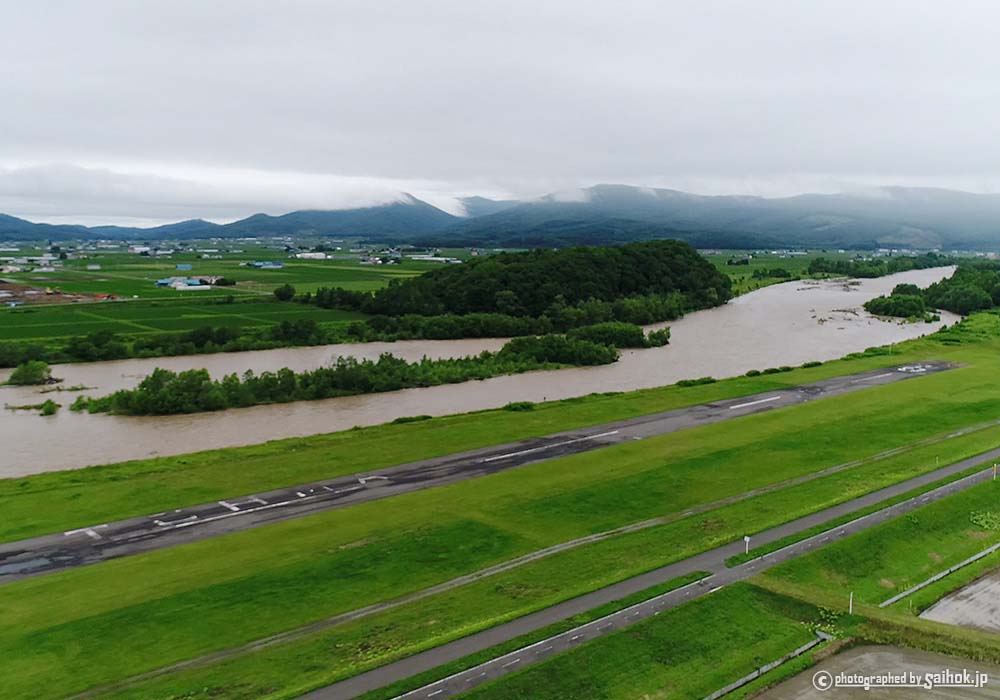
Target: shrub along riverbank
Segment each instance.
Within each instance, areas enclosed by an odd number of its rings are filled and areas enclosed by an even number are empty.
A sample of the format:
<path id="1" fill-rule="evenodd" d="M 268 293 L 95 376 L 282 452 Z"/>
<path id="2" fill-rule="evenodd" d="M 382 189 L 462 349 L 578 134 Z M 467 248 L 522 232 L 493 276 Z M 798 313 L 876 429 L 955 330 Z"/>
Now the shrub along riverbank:
<path id="1" fill-rule="evenodd" d="M 935 320 L 932 309 L 942 309 L 963 315 L 1000 306 L 1000 261 L 975 261 L 960 264 L 952 276 L 931 285 L 923 290 L 912 284 L 898 284 L 889 296 L 881 296 L 871 300 L 864 305 L 866 310 L 876 315 Z"/>
<path id="2" fill-rule="evenodd" d="M 647 340 L 640 327 L 627 324 L 607 324 L 591 327 L 589 332 L 574 336 L 550 334 L 511 339 L 498 353 L 484 352 L 476 356 L 408 362 L 387 353 L 375 361 L 341 357 L 331 366 L 297 373 L 287 368 L 273 372 L 232 374 L 215 381 L 204 368 L 177 373 L 157 368 L 134 389 L 121 390 L 101 398 L 79 397 L 72 409 L 131 415 L 160 415 L 220 410 L 264 404 L 319 399 L 430 386 L 566 366 L 591 366 L 611 363 L 618 359 L 617 347 L 665 343 L 664 333 L 656 332 Z"/>

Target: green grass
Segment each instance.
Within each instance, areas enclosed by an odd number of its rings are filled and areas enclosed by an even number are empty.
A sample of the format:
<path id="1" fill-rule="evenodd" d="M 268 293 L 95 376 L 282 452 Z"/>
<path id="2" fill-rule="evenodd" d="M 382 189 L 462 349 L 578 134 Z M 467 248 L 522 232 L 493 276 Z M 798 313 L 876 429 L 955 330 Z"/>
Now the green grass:
<path id="1" fill-rule="evenodd" d="M 317 436 L 282 440 L 248 447 L 229 448 L 171 457 L 143 460 L 0 481 L 0 541 L 6 541 L 255 492 L 403 463 L 710 401 L 756 393 L 899 362 L 901 355 L 831 363 L 813 368 L 753 378 L 740 378 L 694 387 L 669 387 L 619 394 L 591 396 L 537 405 L 533 411 L 494 410 L 436 418 L 411 424 L 384 425 Z"/>
<path id="2" fill-rule="evenodd" d="M 768 253 L 757 253 L 749 251 L 724 251 L 720 253 L 711 253 L 704 256 L 718 269 L 732 278 L 734 294 L 742 294 L 774 284 L 791 281 L 787 278 L 753 278 L 754 272 L 761 269 L 781 268 L 791 273 L 793 277 L 806 277 L 809 264 L 817 257 L 824 257 L 829 259 L 850 258 L 854 254 L 845 254 L 825 252 L 809 252 L 803 255 L 785 256 Z M 754 255 L 748 265 L 727 265 L 727 260 L 741 258 L 748 253 Z"/>
<path id="3" fill-rule="evenodd" d="M 977 512 L 993 512 L 999 514 L 1000 483 L 988 482 L 919 509 L 865 532 L 855 535 L 770 570 L 765 577 L 787 581 L 794 584 L 840 592 L 854 591 L 856 601 L 877 604 L 984 549 L 1000 540 L 1000 530 L 987 529 L 973 522 L 970 517 Z M 964 577 L 957 574 L 916 595 L 913 605 L 918 610 L 951 588 L 964 582 Z M 985 559 L 973 572 L 998 563 L 994 555 Z M 909 610 L 911 603 L 905 599 L 895 605 Z"/>
<path id="4" fill-rule="evenodd" d="M 329 682 L 331 650 L 347 643 L 373 649 L 383 640 L 336 632 L 331 635 L 315 635 L 311 638 L 258 652 L 254 654 L 202 668 L 186 670 L 112 691 L 101 692 L 101 696 L 118 700 L 130 700 L 149 697 L 183 697 L 187 699 L 245 697 L 290 698 Z M 695 581 L 704 576 L 704 572 L 696 572 L 561 621 L 537 631 L 364 695 L 364 700 L 389 700 L 397 695 L 490 659 Z M 436 617 L 447 612 L 447 608 L 437 607 L 428 612 Z M 292 666 L 300 671 L 291 678 L 286 670 Z M 239 686 L 233 687 L 231 678 L 240 678 Z M 390 626 L 405 620 L 400 618 L 386 624 Z M 411 616 L 405 622 L 416 622 Z"/>
<path id="5" fill-rule="evenodd" d="M 545 546 L 609 528 L 685 509 L 1000 415 L 995 341 L 954 347 L 923 341 L 909 345 L 909 356 L 962 358 L 970 367 L 534 465 L 480 479 L 357 506 L 193 544 L 0 586 L 0 658 L 17 662 L 2 668 L 9 697 L 65 694 L 300 626 L 372 602 L 390 599 Z M 313 684 L 343 677 L 706 549 L 932 468 L 932 445 L 646 530 L 592 544 L 268 651 L 268 656 L 293 684 L 306 677 Z M 421 449 L 454 451 L 448 437 L 472 441 L 501 439 L 482 426 L 550 432 L 573 420 L 599 422 L 611 412 L 656 410 L 758 386 L 757 381 L 803 381 L 901 360 L 876 357 L 763 378 L 562 403 L 530 413 L 496 412 L 381 428 L 389 441 L 357 441 L 334 466 L 317 452 L 311 470 L 349 469 L 385 449 L 394 461 L 409 459 L 422 431 L 442 430 Z M 16 511 L 16 519 L 60 522 L 59 505 L 44 506 L 46 498 L 71 496 L 100 513 L 99 494 L 114 485 L 150 477 L 155 462 L 7 481 L 1 504 Z M 166 488 L 202 489 L 201 477 L 218 473 L 217 487 L 249 470 L 283 470 L 278 478 L 300 473 L 285 444 L 253 466 L 251 458 L 222 465 L 201 461 L 186 474 L 157 473 Z M 262 655 L 236 658 L 223 677 L 234 698 L 257 676 Z M 988 334 L 997 317 L 986 317 L 968 332 Z M 132 508 L 119 502 L 126 491 L 114 491 L 105 509 Z M 339 440 L 367 433 L 339 433 Z"/>
<path id="6" fill-rule="evenodd" d="M 455 661 L 360 696 L 358 700 L 391 700 L 397 696 L 503 655 L 598 619 L 697 581 L 709 575 L 707 572 L 695 572 L 689 575 L 680 577 L 579 614 L 565 619 L 559 622 Z"/>
<path id="7" fill-rule="evenodd" d="M 167 259 L 156 259 L 119 252 L 97 254 L 85 260 L 69 260 L 63 268 L 51 273 L 28 272 L 4 276 L 19 283 L 71 293 L 117 295 L 126 301 L 94 303 L 36 304 L 0 310 L 0 340 L 44 340 L 104 330 L 132 334 L 187 330 L 203 325 L 265 326 L 287 318 L 311 318 L 321 322 L 342 322 L 364 317 L 354 313 L 274 303 L 270 293 L 278 286 L 291 283 L 300 293 L 334 285 L 365 292 L 383 287 L 391 280 L 412 277 L 438 265 L 409 260 L 398 266 L 364 266 L 353 260 L 287 260 L 284 252 L 268 249 L 249 249 L 242 253 L 227 253 L 222 260 L 203 260 L 193 253 L 178 253 Z M 237 281 L 234 286 L 187 292 L 155 287 L 155 281 L 166 276 L 221 275 Z M 285 264 L 282 270 L 262 270 L 239 265 L 251 260 L 280 260 Z M 177 263 L 192 264 L 192 271 L 177 271 Z M 86 264 L 100 263 L 102 270 L 86 271 Z M 229 296 L 244 304 L 219 304 Z"/>
<path id="8" fill-rule="evenodd" d="M 305 518 L 255 530 L 0 587 L 0 609 L 11 628 L 0 636 L 0 658 L 20 659 L 12 681 L 24 688 L 37 687 L 44 674 L 47 686 L 65 693 L 226 647 L 424 587 L 543 546 L 609 527 L 681 510 L 702 502 L 835 463 L 862 443 L 877 448 L 880 439 L 906 439 L 906 433 L 889 431 L 883 395 L 935 379 L 927 378 L 562 459 L 468 482 Z M 573 550 L 398 609 L 336 628 L 315 642 L 328 651 L 322 669 L 329 679 L 342 677 L 641 572 L 868 491 L 934 466 L 909 455 L 901 455 L 671 523 Z M 870 431 L 851 443 L 839 438 L 847 414 Z M 940 407 L 895 397 L 912 410 L 937 413 Z M 794 435 L 801 430 L 814 435 L 817 448 L 807 448 Z M 737 452 L 740 466 L 721 470 L 712 465 L 735 463 L 724 455 Z M 83 649 L 80 640 L 101 638 L 100 649 Z M 914 420 L 915 433 L 927 427 Z"/>
<path id="9" fill-rule="evenodd" d="M 133 302 L 20 307 L 0 311 L 0 340 L 41 340 L 78 335 L 105 330 L 136 336 L 167 331 L 191 330 L 200 326 L 255 327 L 274 325 L 283 320 L 313 320 L 319 323 L 344 323 L 365 318 L 363 314 L 273 301 L 244 300 L 232 303 L 200 303 L 187 298 L 184 303 L 170 302 Z"/>
<path id="10" fill-rule="evenodd" d="M 622 700 L 647 697 L 700 698 L 813 639 L 812 626 L 820 623 L 820 613 L 815 607 L 744 584 L 735 584 L 712 595 L 684 605 L 622 631 L 615 632 L 552 659 L 459 696 L 468 700 L 542 700 L 572 697 L 593 700 Z"/>

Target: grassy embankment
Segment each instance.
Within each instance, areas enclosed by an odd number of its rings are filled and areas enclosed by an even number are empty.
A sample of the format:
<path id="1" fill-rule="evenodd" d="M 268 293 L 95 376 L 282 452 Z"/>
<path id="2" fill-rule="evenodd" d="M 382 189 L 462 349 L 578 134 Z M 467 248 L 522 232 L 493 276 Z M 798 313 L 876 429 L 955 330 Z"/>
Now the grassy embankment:
<path id="1" fill-rule="evenodd" d="M 745 584 L 739 584 L 605 637 L 525 671 L 459 696 L 479 700 L 543 700 L 572 697 L 605 700 L 641 698 L 657 692 L 671 698 L 700 698 L 811 640 L 815 635 L 811 628 L 822 625 L 821 611 L 810 605 Z"/>
<path id="2" fill-rule="evenodd" d="M 674 514 L 701 503 L 802 474 L 1000 414 L 991 348 L 961 347 L 952 352 L 972 365 L 960 370 L 524 468 L 462 484 L 368 504 L 196 544 L 0 587 L 0 605 L 13 625 L 0 636 L 0 658 L 19 659 L 9 677 L 21 693 L 44 681 L 53 692 L 68 692 L 243 642 L 417 589 L 547 545 L 646 518 Z M 255 679 L 281 696 L 352 673 L 705 549 L 934 467 L 936 445 L 777 491 L 693 517 L 567 552 L 437 596 L 219 666 L 156 682 L 222 693 L 245 692 Z M 954 440 L 968 452 L 993 446 L 996 439 L 985 431 Z M 926 340 L 912 351 L 928 357 L 948 354 L 948 349 Z M 100 648 L 83 648 L 80 640 L 102 638 Z M 840 365 L 852 372 L 871 359 Z M 206 687 L 206 675 L 220 682 Z"/>
<path id="3" fill-rule="evenodd" d="M 170 457 L 134 461 L 0 481 L 0 542 L 245 494 L 404 463 L 717 400 L 747 395 L 903 362 L 924 356 L 927 351 L 915 350 L 906 354 L 880 355 L 784 373 L 731 379 L 712 384 L 683 387 L 674 386 L 617 394 L 596 395 L 540 404 L 530 411 L 492 410 L 434 418 L 410 424 L 389 424 L 309 437 L 280 440 L 254 446 L 220 449 Z M 942 348 L 936 343 L 928 347 L 936 353 Z"/>
<path id="4" fill-rule="evenodd" d="M 996 512 L 1000 485 L 988 482 L 791 561 L 756 577 L 754 582 L 770 592 L 741 583 L 622 632 L 618 632 L 461 696 L 470 700 L 496 698 L 556 698 L 580 690 L 588 697 L 612 700 L 662 694 L 666 697 L 700 697 L 798 646 L 784 637 L 796 622 L 809 627 L 819 627 L 851 643 L 895 644 L 997 663 L 1000 659 L 1000 640 L 993 635 L 917 619 L 915 615 L 948 593 L 998 565 L 996 554 L 958 572 L 885 610 L 876 608 L 882 600 L 937 573 L 1000 540 L 995 521 L 977 516 Z M 743 697 L 766 685 L 772 685 L 811 665 L 813 651 L 734 693 L 731 697 Z M 760 612 L 761 595 L 766 602 L 780 601 L 778 618 L 773 617 L 774 607 Z M 855 593 L 855 616 L 846 616 L 848 591 Z M 721 658 L 739 661 L 717 674 Z M 771 649 L 769 655 L 759 655 L 760 639 Z M 415 687 L 419 680 L 398 685 L 399 689 Z M 731 629 L 719 616 L 732 615 Z M 749 643 L 740 637 L 748 633 L 755 636 Z M 718 631 L 734 629 L 733 636 Z M 733 608 L 729 600 L 741 602 Z"/>

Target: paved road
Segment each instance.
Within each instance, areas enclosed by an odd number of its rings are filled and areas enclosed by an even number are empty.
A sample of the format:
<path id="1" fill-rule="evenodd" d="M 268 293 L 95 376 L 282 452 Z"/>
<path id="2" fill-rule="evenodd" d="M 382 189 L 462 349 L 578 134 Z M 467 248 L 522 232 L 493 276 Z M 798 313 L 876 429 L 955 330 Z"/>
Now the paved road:
<path id="1" fill-rule="evenodd" d="M 865 372 L 738 398 L 697 405 L 577 430 L 381 469 L 376 472 L 351 475 L 144 516 L 90 526 L 0 545 L 0 583 L 195 541 L 302 516 L 496 473 L 528 464 L 731 419 L 952 369 L 956 365 L 942 362 L 930 362 Z"/>
<path id="2" fill-rule="evenodd" d="M 400 696 L 400 700 L 449 697 L 577 646 L 595 638 L 628 626 L 683 603 L 709 594 L 728 584 L 745 579 L 776 565 L 992 478 L 991 468 L 947 484 L 921 495 L 861 517 L 733 568 L 726 568 L 725 560 L 744 551 L 744 543 L 739 541 L 657 569 L 441 646 L 423 652 L 307 694 L 304 700 L 346 700 L 440 666 L 679 577 L 702 571 L 710 573 L 709 577 L 547 639 Z M 751 545 L 757 547 L 799 533 L 992 460 L 1000 459 L 999 448 L 753 535 Z"/>

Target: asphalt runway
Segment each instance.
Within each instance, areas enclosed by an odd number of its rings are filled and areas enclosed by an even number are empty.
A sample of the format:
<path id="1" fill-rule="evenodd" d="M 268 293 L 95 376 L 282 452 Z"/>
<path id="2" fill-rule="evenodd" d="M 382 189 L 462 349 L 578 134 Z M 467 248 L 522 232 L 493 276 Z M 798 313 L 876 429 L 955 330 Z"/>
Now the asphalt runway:
<path id="1" fill-rule="evenodd" d="M 587 428 L 380 469 L 376 472 L 347 475 L 313 483 L 242 496 L 109 523 L 103 523 L 0 545 L 0 583 L 205 539 L 302 516 L 484 476 L 533 463 L 754 414 L 954 369 L 953 363 L 927 362 L 919 364 L 892 367 L 736 398 L 692 406 Z"/>
<path id="2" fill-rule="evenodd" d="M 346 700 L 452 662 L 673 579 L 701 571 L 710 574 L 703 579 L 470 668 L 404 694 L 394 700 L 439 700 L 463 693 L 479 685 L 527 667 L 592 640 L 647 619 L 683 603 L 711 594 L 729 584 L 750 578 L 764 570 L 993 478 L 991 467 L 896 504 L 868 514 L 729 569 L 724 561 L 744 552 L 744 542 L 737 541 L 629 579 L 372 670 L 301 696 L 306 700 Z M 751 547 L 758 547 L 810 529 L 954 475 L 987 461 L 1000 459 L 999 448 L 817 512 L 751 536 Z"/>

